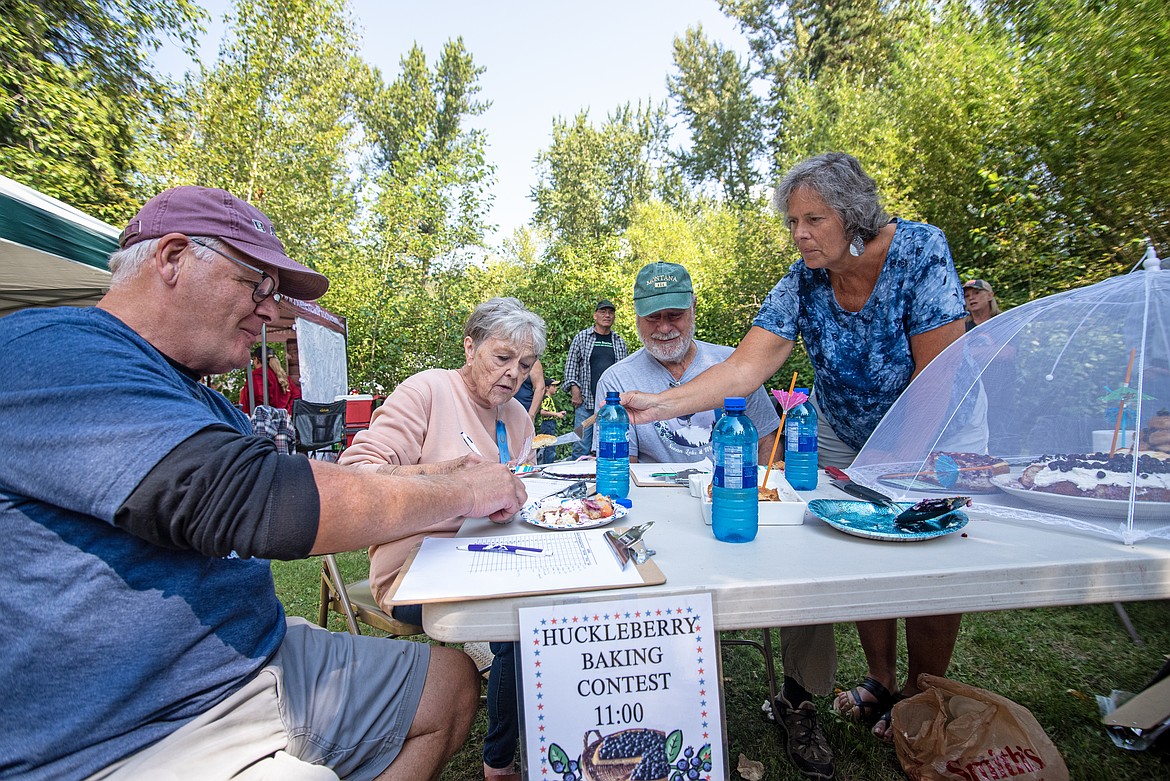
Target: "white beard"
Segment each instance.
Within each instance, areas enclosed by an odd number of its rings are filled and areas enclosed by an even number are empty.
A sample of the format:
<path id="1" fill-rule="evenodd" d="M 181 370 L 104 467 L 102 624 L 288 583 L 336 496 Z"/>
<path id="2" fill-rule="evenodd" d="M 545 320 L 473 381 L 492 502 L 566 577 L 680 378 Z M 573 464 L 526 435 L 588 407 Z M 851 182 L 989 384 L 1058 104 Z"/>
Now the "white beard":
<path id="1" fill-rule="evenodd" d="M 672 348 L 668 347 L 661 341 L 651 338 L 645 341 L 644 346 L 649 353 L 659 362 L 669 364 L 676 363 L 682 360 L 690 349 L 694 338 L 694 327 L 692 326 L 687 333 L 680 331 L 676 346 Z"/>

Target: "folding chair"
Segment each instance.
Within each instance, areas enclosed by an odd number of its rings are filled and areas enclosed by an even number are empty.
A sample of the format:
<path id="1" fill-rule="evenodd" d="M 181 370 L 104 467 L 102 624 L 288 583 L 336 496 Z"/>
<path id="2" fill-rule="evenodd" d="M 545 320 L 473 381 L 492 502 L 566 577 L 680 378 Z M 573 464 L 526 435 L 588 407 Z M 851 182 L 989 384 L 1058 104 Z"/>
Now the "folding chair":
<path id="1" fill-rule="evenodd" d="M 349 634 L 361 635 L 359 623 L 376 628 L 395 637 L 403 637 L 425 634 L 422 627 L 397 620 L 380 608 L 372 596 L 369 579 L 348 584 L 344 582 L 336 557 L 331 554 L 322 557 L 320 598 L 318 624 L 323 627 L 327 626 L 330 610 L 345 617 Z"/>
<path id="2" fill-rule="evenodd" d="M 312 458 L 326 459 L 326 451 L 335 452 L 344 441 L 346 434 L 346 401 L 342 400 L 330 403 L 316 403 L 298 399 L 293 401 L 293 423 L 296 434 L 296 449 Z"/>
<path id="3" fill-rule="evenodd" d="M 361 635 L 359 623 L 376 628 L 394 637 L 408 637 L 425 634 L 423 627 L 397 620 L 380 608 L 372 597 L 369 578 L 346 585 L 335 556 L 330 554 L 322 557 L 321 584 L 318 625 L 326 628 L 330 611 L 344 616 L 349 634 Z M 463 649 L 472 659 L 478 670 L 485 679 L 492 662 L 492 655 L 487 643 L 465 643 Z"/>

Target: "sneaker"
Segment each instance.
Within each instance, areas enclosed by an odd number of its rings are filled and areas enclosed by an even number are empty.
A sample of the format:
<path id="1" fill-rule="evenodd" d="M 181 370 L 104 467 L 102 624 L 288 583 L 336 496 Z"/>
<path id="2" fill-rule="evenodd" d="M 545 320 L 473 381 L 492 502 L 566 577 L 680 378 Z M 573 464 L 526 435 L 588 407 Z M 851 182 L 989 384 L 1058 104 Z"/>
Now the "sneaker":
<path id="1" fill-rule="evenodd" d="M 480 674 L 486 678 L 487 674 L 491 667 L 494 656 L 490 649 L 489 643 L 483 642 L 471 642 L 463 644 L 463 650 L 472 660 Z"/>
<path id="2" fill-rule="evenodd" d="M 782 696 L 777 696 L 772 712 L 775 723 L 785 736 L 786 751 L 789 759 L 804 776 L 815 779 L 832 779 L 835 772 L 832 753 L 817 720 L 817 712 L 815 706 L 809 701 L 803 702 L 798 708 L 794 708 L 784 700 Z"/>

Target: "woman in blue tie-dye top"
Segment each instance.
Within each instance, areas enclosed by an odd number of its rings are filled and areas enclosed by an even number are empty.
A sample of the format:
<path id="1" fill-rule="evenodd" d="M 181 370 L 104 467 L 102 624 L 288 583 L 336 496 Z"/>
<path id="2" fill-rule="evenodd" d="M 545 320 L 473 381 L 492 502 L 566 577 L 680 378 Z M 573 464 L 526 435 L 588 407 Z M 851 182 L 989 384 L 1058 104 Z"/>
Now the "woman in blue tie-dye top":
<path id="1" fill-rule="evenodd" d="M 943 231 L 927 224 L 891 218 L 881 205 L 875 184 L 852 155 L 829 152 L 797 164 L 778 185 L 773 204 L 784 216 L 801 258 L 768 294 L 749 332 L 728 359 L 683 386 L 657 394 L 627 393 L 621 398 L 634 424 L 669 418 L 719 406 L 724 396 L 749 394 L 776 373 L 791 354 L 797 336 L 802 337 L 815 371 L 813 401 L 818 413 L 820 466 L 848 467 L 888 409 L 918 373 L 964 332 L 965 305 L 961 286 Z M 909 676 L 900 689 L 896 677 L 896 619 L 858 623 L 870 673 L 861 684 L 837 697 L 833 705 L 842 715 L 871 725 L 876 736 L 890 740 L 889 711 L 895 700 L 915 693 L 918 673 L 945 675 L 957 636 L 961 615 L 907 618 Z"/>

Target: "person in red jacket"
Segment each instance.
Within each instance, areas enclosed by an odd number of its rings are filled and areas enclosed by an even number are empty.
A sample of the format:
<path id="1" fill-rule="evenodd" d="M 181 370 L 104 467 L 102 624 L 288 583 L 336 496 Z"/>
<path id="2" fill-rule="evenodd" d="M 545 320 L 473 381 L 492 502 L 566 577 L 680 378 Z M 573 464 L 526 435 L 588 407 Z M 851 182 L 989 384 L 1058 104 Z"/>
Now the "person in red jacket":
<path id="1" fill-rule="evenodd" d="M 286 400 L 287 391 L 282 386 L 276 372 L 271 368 L 274 362 L 279 368 L 279 361 L 270 352 L 269 367 L 266 383 L 262 363 L 262 345 L 257 345 L 252 352 L 252 370 L 250 376 L 250 383 L 252 390 L 251 398 L 249 398 L 248 384 L 241 389 L 239 400 L 240 407 L 244 410 L 246 414 L 251 414 L 255 406 L 265 403 L 264 389 L 267 385 L 268 392 L 267 405 L 284 409 L 287 403 L 291 408 L 291 401 Z M 283 382 L 288 383 L 287 375 Z M 279 374 L 284 375 L 283 368 Z"/>

